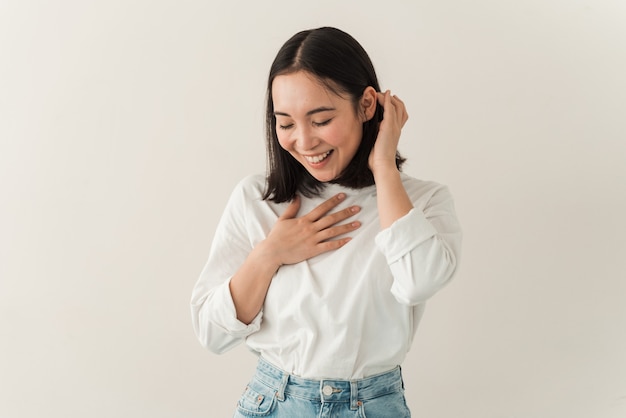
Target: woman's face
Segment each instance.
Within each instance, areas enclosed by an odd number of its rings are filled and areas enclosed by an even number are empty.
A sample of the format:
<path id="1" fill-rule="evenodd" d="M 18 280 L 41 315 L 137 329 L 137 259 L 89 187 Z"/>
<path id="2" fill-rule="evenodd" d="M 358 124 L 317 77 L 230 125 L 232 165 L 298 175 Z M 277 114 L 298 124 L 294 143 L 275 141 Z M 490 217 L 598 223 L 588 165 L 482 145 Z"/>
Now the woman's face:
<path id="1" fill-rule="evenodd" d="M 357 115 L 351 101 L 347 98 L 340 97 L 328 89 L 312 75 L 306 72 L 300 71 L 295 73 L 277 76 L 272 83 L 272 93 L 277 134 L 280 145 L 302 164 L 313 177 L 322 182 L 334 180 L 343 172 L 356 153 L 361 141 L 364 118 Z"/>

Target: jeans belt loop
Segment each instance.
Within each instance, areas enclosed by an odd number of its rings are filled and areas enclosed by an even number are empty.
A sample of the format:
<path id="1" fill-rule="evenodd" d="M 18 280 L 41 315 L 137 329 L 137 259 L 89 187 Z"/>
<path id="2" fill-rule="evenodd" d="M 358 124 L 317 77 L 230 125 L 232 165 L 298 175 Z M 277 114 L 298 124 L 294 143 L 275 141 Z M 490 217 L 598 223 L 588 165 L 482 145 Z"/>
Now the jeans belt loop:
<path id="1" fill-rule="evenodd" d="M 358 383 L 355 381 L 351 381 L 350 384 L 350 409 L 353 410 L 358 410 L 358 409 L 361 404 L 361 403 L 358 399 Z"/>
<path id="2" fill-rule="evenodd" d="M 285 399 L 285 394 L 284 396 L 285 389 L 288 383 L 289 375 L 288 373 L 283 372 L 280 384 L 276 393 L 276 398 L 280 401 L 284 401 Z"/>

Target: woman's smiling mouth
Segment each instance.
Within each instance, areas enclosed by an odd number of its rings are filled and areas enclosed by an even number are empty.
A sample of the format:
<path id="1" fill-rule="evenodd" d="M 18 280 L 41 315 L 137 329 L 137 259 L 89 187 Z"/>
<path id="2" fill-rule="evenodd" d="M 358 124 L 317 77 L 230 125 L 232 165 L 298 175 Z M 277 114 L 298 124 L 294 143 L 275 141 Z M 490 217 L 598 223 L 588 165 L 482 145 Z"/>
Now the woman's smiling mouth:
<path id="1" fill-rule="evenodd" d="M 326 152 L 318 155 L 313 156 L 309 156 L 303 155 L 303 156 L 309 163 L 314 164 L 318 164 L 325 160 L 333 151 L 334 150 L 330 150 Z"/>

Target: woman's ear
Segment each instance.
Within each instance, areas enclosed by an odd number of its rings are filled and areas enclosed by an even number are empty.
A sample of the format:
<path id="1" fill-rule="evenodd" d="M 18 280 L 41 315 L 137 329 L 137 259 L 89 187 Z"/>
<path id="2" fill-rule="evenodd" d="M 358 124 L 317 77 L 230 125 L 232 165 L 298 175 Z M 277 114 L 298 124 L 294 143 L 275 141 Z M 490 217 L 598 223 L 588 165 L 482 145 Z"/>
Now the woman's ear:
<path id="1" fill-rule="evenodd" d="M 369 121 L 374 115 L 376 110 L 377 100 L 377 91 L 371 86 L 366 87 L 360 100 L 360 106 L 361 114 L 363 118 L 363 122 Z"/>

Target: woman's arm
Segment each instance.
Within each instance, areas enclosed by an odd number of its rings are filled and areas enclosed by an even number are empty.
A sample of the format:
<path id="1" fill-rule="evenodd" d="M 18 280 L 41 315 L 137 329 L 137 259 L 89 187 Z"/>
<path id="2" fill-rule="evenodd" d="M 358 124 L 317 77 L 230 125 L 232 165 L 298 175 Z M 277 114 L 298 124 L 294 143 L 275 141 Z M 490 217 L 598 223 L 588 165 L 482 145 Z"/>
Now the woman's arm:
<path id="1" fill-rule="evenodd" d="M 377 190 L 377 203 L 382 231 L 377 238 L 377 242 L 387 259 L 394 278 L 391 291 L 399 302 L 409 305 L 415 305 L 424 302 L 440 289 L 451 279 L 457 268 L 460 253 L 461 233 L 450 194 L 444 187 L 434 191 L 423 208 L 415 208 L 403 184 L 395 159 L 401 130 L 408 118 L 404 104 L 401 100 L 388 92 L 378 94 L 378 100 L 384 107 L 384 117 L 381 123 L 378 136 L 369 159 L 370 168 L 373 173 Z"/>
<path id="2" fill-rule="evenodd" d="M 297 263 L 328 251 L 336 250 L 349 242 L 351 238 L 332 239 L 337 236 L 353 231 L 361 225 L 358 221 L 340 225 L 336 225 L 359 212 L 359 207 L 353 206 L 331 214 L 328 213 L 342 201 L 346 196 L 342 193 L 326 201 L 302 217 L 296 217 L 300 204 L 300 198 L 296 197 L 279 218 L 266 239 L 258 244 L 250 253 L 242 265 L 230 280 L 230 290 L 239 321 L 248 324 L 256 317 L 262 307 L 273 276 L 282 265 Z"/>
<path id="3" fill-rule="evenodd" d="M 402 183 L 399 170 L 396 165 L 396 153 L 401 131 L 408 118 L 404 103 L 396 96 L 392 96 L 389 90 L 384 93 L 377 93 L 377 100 L 384 108 L 384 118 L 380 125 L 379 133 L 369 159 L 369 165 L 374 177 L 377 193 L 377 202 L 381 227 L 383 229 L 387 228 L 406 214 L 414 207 Z"/>
<path id="4" fill-rule="evenodd" d="M 250 211 L 255 211 L 253 202 L 259 202 L 260 196 L 249 178 L 240 183 L 232 194 L 216 230 L 208 260 L 192 292 L 191 311 L 194 330 L 202 346 L 216 353 L 222 353 L 236 346 L 246 337 L 259 329 L 262 321 L 261 309 L 274 273 L 281 265 L 294 263 L 321 253 L 339 248 L 348 242 L 350 238 L 334 239 L 337 235 L 352 231 L 361 226 L 357 221 L 342 225 L 337 224 L 359 212 L 359 207 L 350 207 L 334 213 L 328 213 L 345 199 L 343 195 L 333 197 L 302 217 L 296 217 L 300 205 L 299 198 L 290 204 L 263 241 L 252 247 L 246 219 L 250 217 Z"/>
<path id="5" fill-rule="evenodd" d="M 376 238 L 377 245 L 386 258 L 393 277 L 391 292 L 400 303 L 408 305 L 416 305 L 424 302 L 446 285 L 457 271 L 461 250 L 462 232 L 455 212 L 453 199 L 447 188 L 432 182 L 419 182 L 419 190 L 415 190 L 416 184 L 411 185 L 411 196 L 419 196 L 414 209 L 378 234 Z"/>

